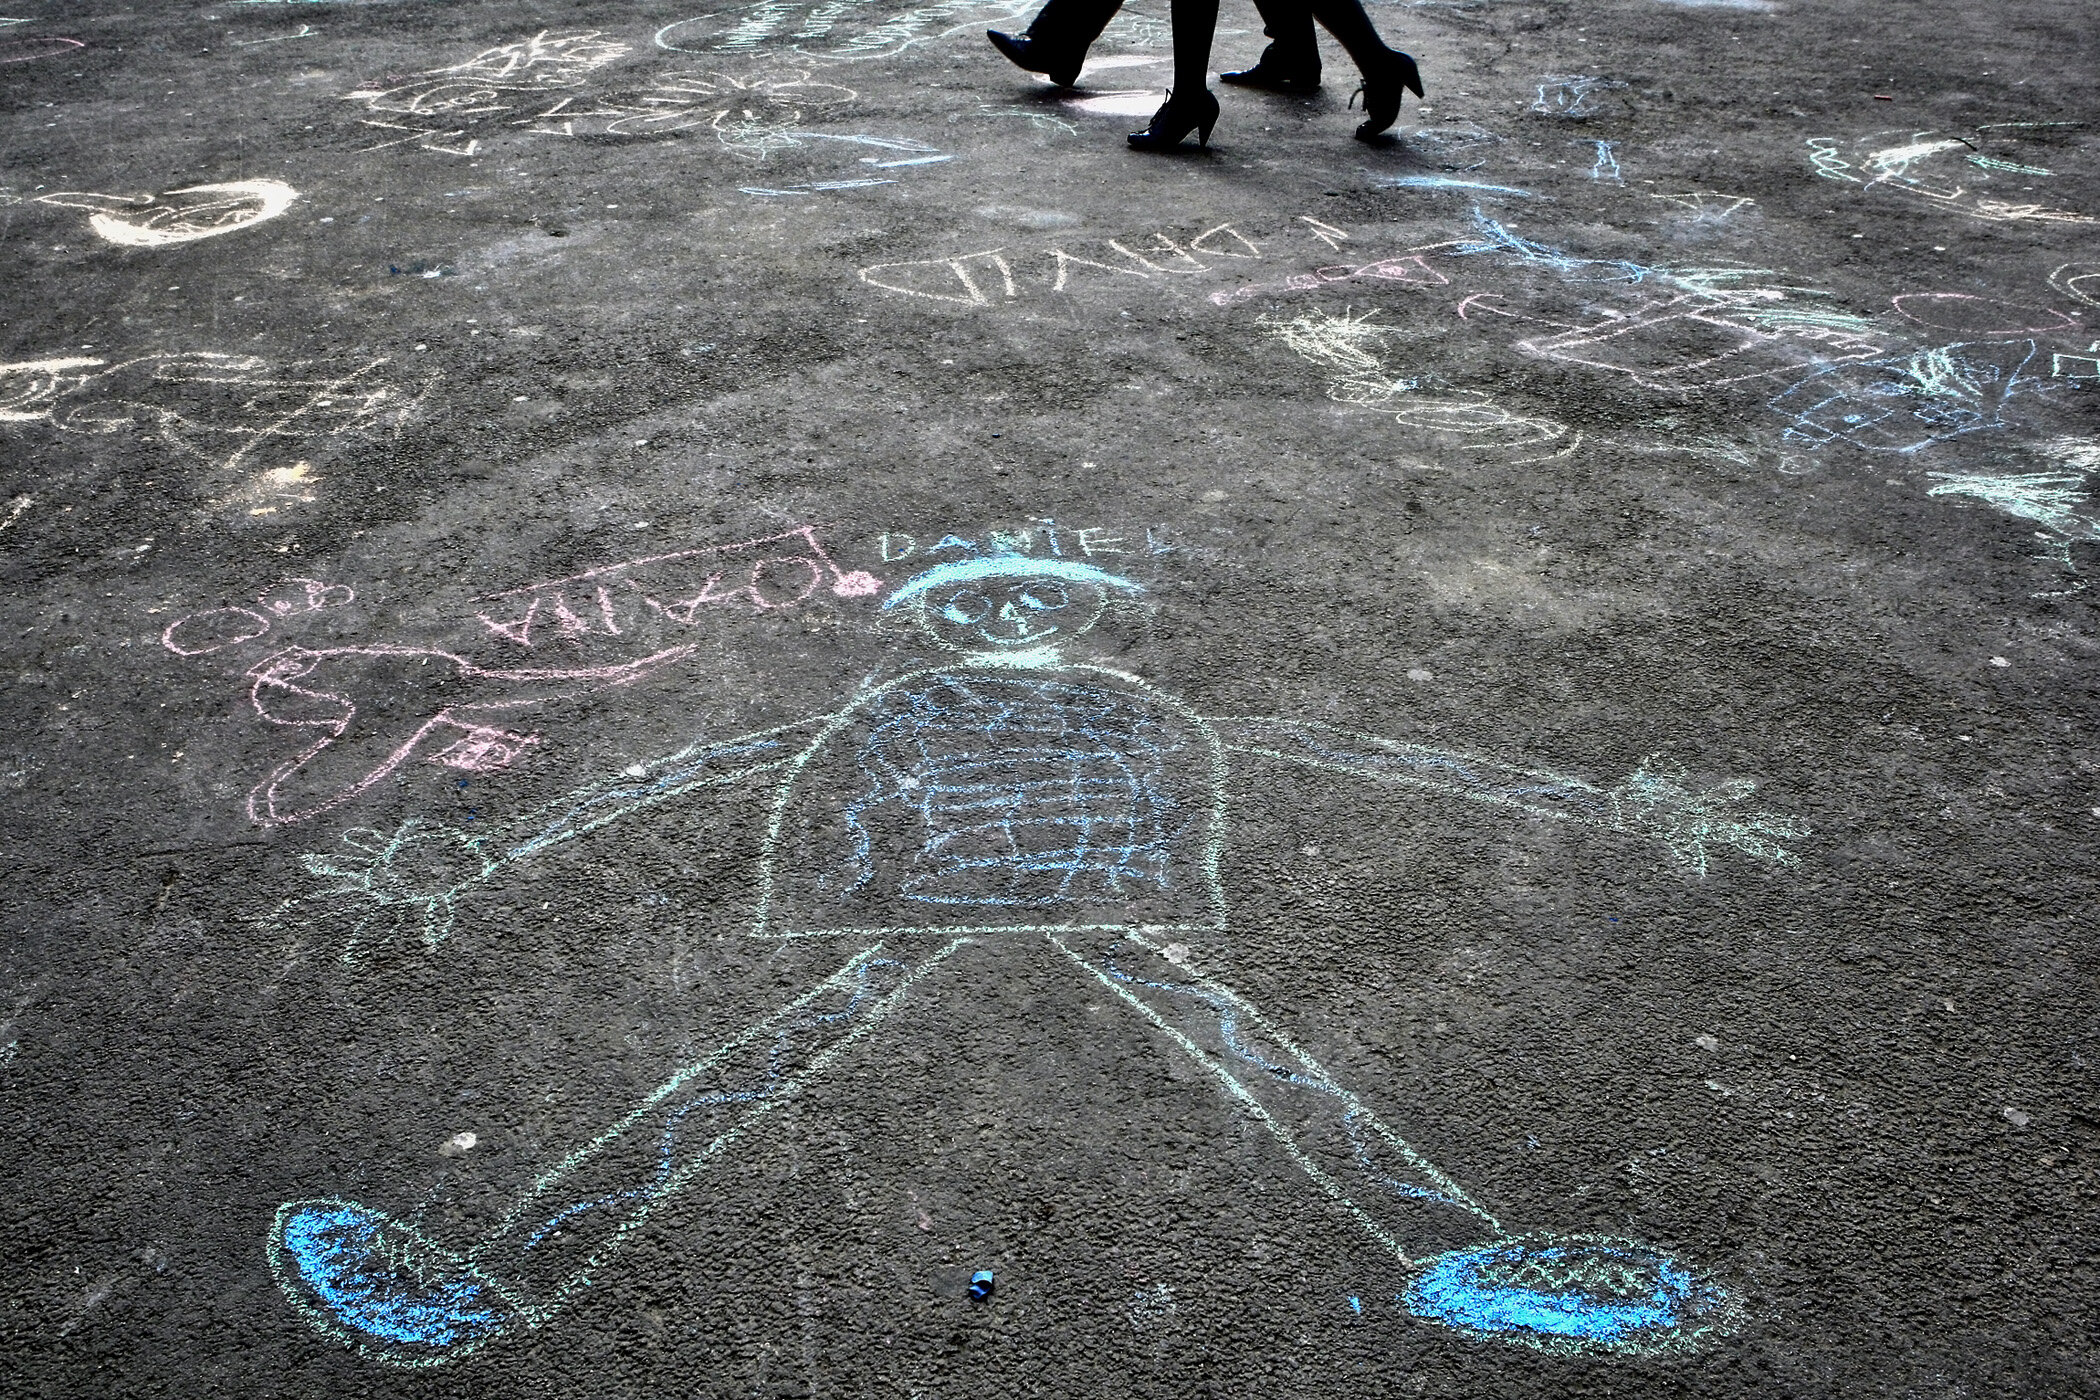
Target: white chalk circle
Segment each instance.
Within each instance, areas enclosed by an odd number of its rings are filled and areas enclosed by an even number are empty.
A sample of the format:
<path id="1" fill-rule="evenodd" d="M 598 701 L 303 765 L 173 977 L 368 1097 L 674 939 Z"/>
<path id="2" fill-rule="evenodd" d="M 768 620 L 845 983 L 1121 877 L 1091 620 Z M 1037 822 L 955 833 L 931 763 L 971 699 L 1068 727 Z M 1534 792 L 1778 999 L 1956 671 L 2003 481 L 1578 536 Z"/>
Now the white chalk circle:
<path id="1" fill-rule="evenodd" d="M 280 180 L 256 179 L 188 187 L 156 196 L 133 197 L 66 191 L 38 196 L 38 202 L 91 210 L 90 227 L 99 237 L 118 246 L 144 248 L 186 243 L 230 233 L 281 216 L 298 197 L 297 191 Z"/>
<path id="2" fill-rule="evenodd" d="M 2073 331 L 2080 326 L 2077 317 L 2052 308 L 2029 307 L 1963 292 L 1908 293 L 1891 298 L 1894 309 L 1908 319 L 1927 327 L 1976 335 L 2022 335 Z"/>
<path id="3" fill-rule="evenodd" d="M 64 37 L 49 36 L 0 42 L 0 65 L 33 61 L 51 57 L 85 47 L 84 41 Z"/>
<path id="4" fill-rule="evenodd" d="M 209 654 L 259 637 L 271 630 L 271 620 L 259 613 L 243 607 L 226 607 L 202 612 L 179 619 L 164 630 L 162 641 L 164 646 L 178 656 L 191 657 Z"/>

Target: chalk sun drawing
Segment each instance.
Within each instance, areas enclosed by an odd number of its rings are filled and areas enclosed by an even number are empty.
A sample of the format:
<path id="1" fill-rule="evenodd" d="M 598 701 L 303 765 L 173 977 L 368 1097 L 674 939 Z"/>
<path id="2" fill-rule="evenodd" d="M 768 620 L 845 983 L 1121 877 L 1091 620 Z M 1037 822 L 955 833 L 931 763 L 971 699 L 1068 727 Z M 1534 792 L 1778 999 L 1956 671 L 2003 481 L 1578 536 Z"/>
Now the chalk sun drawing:
<path id="1" fill-rule="evenodd" d="M 1734 1323 L 1730 1300 L 1686 1265 L 1635 1240 L 1513 1232 L 1257 1007 L 1203 970 L 1200 950 L 1230 923 L 1220 858 L 1229 838 L 1227 775 L 1233 762 L 1267 761 L 1657 839 L 1694 871 L 1721 849 L 1784 862 L 1798 823 L 1744 807 L 1750 783 L 1695 789 L 1676 770 L 1647 764 L 1617 787 L 1294 720 L 1199 714 L 1160 687 L 1074 650 L 1108 609 L 1140 606 L 1145 585 L 1080 560 L 994 552 L 938 563 L 889 592 L 883 612 L 911 619 L 947 659 L 865 687 L 838 710 L 758 733 L 707 739 L 546 804 L 488 839 L 407 823 L 390 837 L 353 831 L 347 855 L 309 857 L 309 868 L 366 921 L 437 943 L 456 923 L 460 897 L 504 868 L 691 793 L 761 787 L 768 816 L 758 868 L 754 937 L 837 940 L 847 949 L 835 973 L 669 1076 L 634 1108 L 543 1173 L 481 1237 L 456 1248 L 369 1204 L 334 1196 L 285 1202 L 267 1234 L 267 1259 L 282 1293 L 317 1330 L 380 1364 L 427 1368 L 469 1355 L 510 1330 L 539 1327 L 596 1277 L 655 1210 L 776 1121 L 775 1114 L 902 1010 L 970 986 L 952 967 L 991 957 L 1048 956 L 1191 1062 L 1382 1256 L 1417 1275 L 1405 1305 L 1416 1316 L 1551 1353 L 1634 1356 L 1693 1345 Z M 314 906 L 292 899 L 272 913 L 279 925 L 310 920 Z M 1466 1248 L 1423 1252 L 1455 1234 Z"/>
<path id="2" fill-rule="evenodd" d="M 40 203 L 90 210 L 89 226 L 96 235 L 117 246 L 139 248 L 163 247 L 221 236 L 280 217 L 298 197 L 297 191 L 280 180 L 255 179 L 187 187 L 168 192 L 157 199 L 151 195 L 128 196 L 62 191 L 36 196 Z"/>

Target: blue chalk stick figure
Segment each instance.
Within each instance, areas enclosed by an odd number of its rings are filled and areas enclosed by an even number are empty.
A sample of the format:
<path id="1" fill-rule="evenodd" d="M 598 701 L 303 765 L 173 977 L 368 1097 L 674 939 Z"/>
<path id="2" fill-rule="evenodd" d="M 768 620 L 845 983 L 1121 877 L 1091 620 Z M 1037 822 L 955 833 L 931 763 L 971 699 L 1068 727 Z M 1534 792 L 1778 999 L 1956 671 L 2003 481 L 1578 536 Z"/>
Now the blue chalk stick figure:
<path id="1" fill-rule="evenodd" d="M 501 868 L 688 793 L 760 784 L 769 790 L 754 935 L 839 940 L 852 951 L 826 980 L 663 1080 L 639 1105 L 545 1172 L 490 1231 L 457 1249 L 378 1209 L 338 1197 L 290 1201 L 277 1212 L 267 1251 L 281 1290 L 319 1330 L 383 1364 L 430 1367 L 468 1355 L 510 1329 L 540 1326 L 595 1275 L 653 1210 L 765 1129 L 774 1110 L 831 1069 L 899 1008 L 936 998 L 957 964 L 1019 946 L 1042 949 L 1200 1068 L 1364 1237 L 1414 1276 L 1402 1300 L 1413 1316 L 1556 1353 L 1642 1354 L 1690 1345 L 1726 1326 L 1731 1310 L 1722 1290 L 1638 1241 L 1513 1232 L 1254 1005 L 1204 971 L 1204 948 L 1229 926 L 1219 856 L 1229 836 L 1225 778 L 1232 762 L 1281 762 L 1656 838 L 1694 870 L 1721 846 L 1781 862 L 1795 823 L 1740 808 L 1747 782 L 1694 791 L 1678 774 L 1645 765 L 1616 787 L 1287 719 L 1205 716 L 1129 672 L 1075 655 L 1073 645 L 1111 607 L 1141 600 L 1144 586 L 1087 563 L 1006 552 L 942 563 L 895 589 L 882 607 L 911 617 L 947 658 L 864 689 L 838 710 L 777 729 L 694 745 L 556 800 L 460 866 L 456 885 L 420 887 L 401 872 L 420 841 L 457 842 L 457 833 L 352 833 L 359 858 L 308 858 L 370 929 L 417 925 L 433 947 L 452 926 L 457 897 Z"/>

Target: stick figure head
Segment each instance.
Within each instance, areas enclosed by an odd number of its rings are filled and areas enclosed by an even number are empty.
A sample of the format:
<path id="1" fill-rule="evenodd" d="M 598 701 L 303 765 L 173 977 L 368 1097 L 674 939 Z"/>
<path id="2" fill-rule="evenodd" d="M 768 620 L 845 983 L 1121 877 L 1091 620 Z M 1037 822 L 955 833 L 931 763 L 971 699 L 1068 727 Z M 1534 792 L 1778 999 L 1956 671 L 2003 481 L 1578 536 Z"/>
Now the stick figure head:
<path id="1" fill-rule="evenodd" d="M 885 611 L 905 605 L 913 609 L 920 627 L 940 646 L 988 659 L 1001 656 L 1044 655 L 1043 650 L 1091 628 L 1104 611 L 1111 588 L 1134 594 L 1144 592 L 1141 585 L 1088 564 L 1062 559 L 1039 559 L 1018 555 L 996 555 L 941 564 L 916 576 L 897 589 L 884 603 Z"/>

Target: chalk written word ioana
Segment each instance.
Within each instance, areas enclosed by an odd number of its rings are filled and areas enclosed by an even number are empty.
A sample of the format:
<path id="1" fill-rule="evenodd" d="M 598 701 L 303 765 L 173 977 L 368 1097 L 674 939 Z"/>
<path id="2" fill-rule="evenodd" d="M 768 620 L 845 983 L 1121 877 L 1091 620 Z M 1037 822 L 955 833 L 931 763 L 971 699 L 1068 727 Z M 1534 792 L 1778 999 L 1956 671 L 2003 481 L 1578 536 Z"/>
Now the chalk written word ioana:
<path id="1" fill-rule="evenodd" d="M 476 773 L 505 769 L 545 740 L 531 720 L 549 704 L 634 684 L 693 655 L 699 643 L 676 643 L 604 664 L 490 665 L 449 646 L 382 642 L 320 648 L 291 645 L 264 657 L 247 672 L 249 705 L 262 723 L 298 734 L 303 746 L 256 782 L 246 802 L 251 819 L 265 826 L 304 821 L 342 806 L 412 760 Z M 472 599 L 473 616 L 489 639 L 527 650 L 549 643 L 612 637 L 635 652 L 658 641 L 651 623 L 690 631 L 717 610 L 763 612 L 792 608 L 823 587 L 836 598 L 870 597 L 882 587 L 875 575 L 836 566 L 810 526 L 764 538 L 625 561 Z M 163 632 L 163 645 L 179 656 L 202 656 L 258 640 L 284 619 L 352 601 L 351 589 L 297 579 L 262 596 L 263 609 L 217 608 L 178 619 Z"/>

